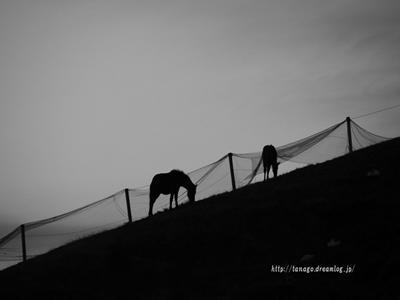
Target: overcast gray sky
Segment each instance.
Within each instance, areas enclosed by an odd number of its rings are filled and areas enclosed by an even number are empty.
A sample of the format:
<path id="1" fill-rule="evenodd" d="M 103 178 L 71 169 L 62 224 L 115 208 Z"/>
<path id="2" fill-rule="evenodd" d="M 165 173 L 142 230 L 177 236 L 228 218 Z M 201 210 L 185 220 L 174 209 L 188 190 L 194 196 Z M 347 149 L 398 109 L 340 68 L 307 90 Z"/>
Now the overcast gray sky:
<path id="1" fill-rule="evenodd" d="M 400 103 L 400 2 L 396 0 L 275 0 L 271 1 L 225 0 L 179 1 L 175 0 L 115 1 L 0 0 L 0 220 L 5 231 L 21 223 L 55 215 L 105 197 L 125 187 L 135 187 L 148 184 L 154 174 L 176 168 L 189 171 L 210 163 L 228 152 L 258 152 L 264 144 L 282 145 L 316 132 L 342 120 L 348 115 L 355 116 Z M 388 137 L 398 136 L 400 127 L 399 109 L 357 120 L 360 125 L 373 132 Z"/>

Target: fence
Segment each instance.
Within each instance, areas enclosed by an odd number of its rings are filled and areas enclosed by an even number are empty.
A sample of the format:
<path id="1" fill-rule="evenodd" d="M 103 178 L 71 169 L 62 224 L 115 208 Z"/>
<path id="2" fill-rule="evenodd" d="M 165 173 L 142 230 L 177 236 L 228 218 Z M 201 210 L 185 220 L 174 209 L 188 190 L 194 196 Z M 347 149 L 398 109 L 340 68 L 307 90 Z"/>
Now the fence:
<path id="1" fill-rule="evenodd" d="M 0 262 L 3 262 L 3 268 L 8 265 L 23 261 L 77 239 L 119 226 L 125 223 L 147 217 L 149 187 L 144 188 L 124 189 L 108 197 L 77 209 L 58 216 L 21 225 L 7 235 L 0 239 Z M 300 163 L 319 163 L 388 139 L 368 132 L 349 118 L 313 135 L 286 145 L 277 148 L 279 162 L 290 161 Z M 197 184 L 196 200 L 200 200 L 219 193 L 234 190 L 258 180 L 261 172 L 261 152 L 239 154 L 230 153 L 208 165 L 188 173 L 192 181 Z M 167 207 L 170 197 L 161 195 L 155 204 L 154 211 L 161 211 Z M 186 191 L 181 190 L 178 200 L 180 204 L 187 201 Z"/>

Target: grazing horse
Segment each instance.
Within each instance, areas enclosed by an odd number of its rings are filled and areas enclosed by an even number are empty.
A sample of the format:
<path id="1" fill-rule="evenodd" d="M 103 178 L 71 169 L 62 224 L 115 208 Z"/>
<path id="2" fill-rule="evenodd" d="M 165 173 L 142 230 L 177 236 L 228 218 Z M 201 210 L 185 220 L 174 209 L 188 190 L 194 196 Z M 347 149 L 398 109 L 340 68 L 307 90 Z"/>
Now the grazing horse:
<path id="1" fill-rule="evenodd" d="M 272 145 L 265 145 L 263 149 L 262 154 L 262 158 L 264 170 L 264 182 L 266 178 L 266 173 L 267 175 L 267 179 L 269 179 L 269 172 L 272 165 L 273 172 L 275 178 L 277 175 L 279 162 L 278 164 L 277 159 L 277 152 L 274 146 Z"/>
<path id="2" fill-rule="evenodd" d="M 196 185 L 192 183 L 188 175 L 183 172 L 179 170 L 173 170 L 168 173 L 161 173 L 154 176 L 150 185 L 150 191 L 149 214 L 150 217 L 153 213 L 153 206 L 156 200 L 160 194 L 170 195 L 170 209 L 172 209 L 173 198 L 175 198 L 175 207 L 179 206 L 177 200 L 179 190 L 181 186 L 187 190 L 187 194 L 190 202 L 195 202 Z"/>

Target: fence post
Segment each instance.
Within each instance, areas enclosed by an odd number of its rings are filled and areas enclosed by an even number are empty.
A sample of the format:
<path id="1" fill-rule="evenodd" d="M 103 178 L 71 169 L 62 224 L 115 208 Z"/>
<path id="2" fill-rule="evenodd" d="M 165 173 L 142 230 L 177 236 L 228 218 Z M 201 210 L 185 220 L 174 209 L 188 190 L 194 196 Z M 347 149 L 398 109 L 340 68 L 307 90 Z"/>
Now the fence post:
<path id="1" fill-rule="evenodd" d="M 234 172 L 232 156 L 232 153 L 229 153 L 228 155 L 230 168 L 230 172 L 232 184 L 233 191 L 237 190 L 236 189 L 235 179 Z"/>
<path id="2" fill-rule="evenodd" d="M 127 187 L 125 190 L 125 195 L 127 208 L 129 223 L 132 223 L 132 218 L 130 202 L 129 194 L 129 190 Z"/>
<path id="3" fill-rule="evenodd" d="M 352 140 L 351 129 L 351 121 L 350 117 L 348 117 L 346 118 L 347 128 L 348 141 L 349 151 L 350 153 L 353 152 Z"/>
<path id="4" fill-rule="evenodd" d="M 23 261 L 24 263 L 27 259 L 26 247 L 25 230 L 25 226 L 23 223 L 20 227 L 21 233 L 22 250 L 22 255 Z"/>

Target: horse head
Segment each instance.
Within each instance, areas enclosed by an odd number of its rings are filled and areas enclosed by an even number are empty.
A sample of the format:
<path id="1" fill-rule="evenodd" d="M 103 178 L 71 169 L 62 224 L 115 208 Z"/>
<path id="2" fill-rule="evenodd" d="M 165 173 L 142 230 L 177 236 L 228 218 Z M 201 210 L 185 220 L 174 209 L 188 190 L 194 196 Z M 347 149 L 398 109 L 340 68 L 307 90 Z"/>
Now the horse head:
<path id="1" fill-rule="evenodd" d="M 276 176 L 277 178 L 278 168 L 278 167 L 281 162 L 276 162 L 272 164 L 272 170 L 275 178 Z"/>
<path id="2" fill-rule="evenodd" d="M 195 197 L 197 185 L 194 184 L 189 187 L 191 188 L 188 188 L 187 193 L 189 201 L 189 202 L 193 202 L 195 201 Z"/>

